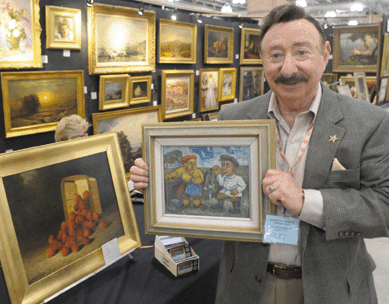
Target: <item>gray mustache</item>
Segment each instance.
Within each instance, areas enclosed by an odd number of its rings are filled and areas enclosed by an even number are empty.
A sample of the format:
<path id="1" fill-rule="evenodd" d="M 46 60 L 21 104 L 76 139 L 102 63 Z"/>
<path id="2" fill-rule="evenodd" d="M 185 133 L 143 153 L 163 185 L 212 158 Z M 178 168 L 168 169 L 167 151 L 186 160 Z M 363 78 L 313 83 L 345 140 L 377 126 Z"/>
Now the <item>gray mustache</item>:
<path id="1" fill-rule="evenodd" d="M 297 75 L 289 78 L 283 77 L 285 76 L 280 76 L 275 79 L 275 83 L 278 84 L 282 84 L 291 85 L 296 84 L 302 82 L 306 82 L 308 81 L 308 77 L 304 75 Z"/>

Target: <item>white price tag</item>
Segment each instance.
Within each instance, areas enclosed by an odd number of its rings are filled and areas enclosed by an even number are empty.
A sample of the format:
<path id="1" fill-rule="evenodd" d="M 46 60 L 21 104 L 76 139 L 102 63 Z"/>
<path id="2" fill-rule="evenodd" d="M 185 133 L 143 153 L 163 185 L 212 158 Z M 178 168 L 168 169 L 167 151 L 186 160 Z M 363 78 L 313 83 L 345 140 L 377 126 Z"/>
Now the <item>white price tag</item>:
<path id="1" fill-rule="evenodd" d="M 105 262 L 106 265 L 109 265 L 113 263 L 119 259 L 120 257 L 121 256 L 117 238 L 114 239 L 102 245 L 102 249 Z"/>
<path id="2" fill-rule="evenodd" d="M 42 62 L 42 63 L 47 64 L 48 62 L 48 56 L 47 55 L 43 55 L 41 56 Z"/>
<path id="3" fill-rule="evenodd" d="M 91 94 L 91 98 L 92 100 L 97 99 L 97 92 L 92 92 Z"/>
<path id="4" fill-rule="evenodd" d="M 63 50 L 63 57 L 70 57 L 71 55 L 71 54 L 70 50 Z"/>

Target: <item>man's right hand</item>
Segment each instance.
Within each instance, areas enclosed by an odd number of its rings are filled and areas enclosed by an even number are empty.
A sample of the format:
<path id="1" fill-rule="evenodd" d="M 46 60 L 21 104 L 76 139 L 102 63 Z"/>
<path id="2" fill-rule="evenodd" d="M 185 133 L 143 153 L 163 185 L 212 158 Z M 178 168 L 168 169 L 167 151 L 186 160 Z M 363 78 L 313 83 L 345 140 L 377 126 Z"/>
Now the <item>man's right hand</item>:
<path id="1" fill-rule="evenodd" d="M 135 189 L 140 192 L 143 193 L 144 188 L 148 187 L 149 177 L 148 179 L 149 173 L 149 168 L 147 164 L 143 159 L 139 158 L 134 161 L 134 165 L 130 169 L 131 177 L 130 175 L 130 180 L 133 181 Z"/>

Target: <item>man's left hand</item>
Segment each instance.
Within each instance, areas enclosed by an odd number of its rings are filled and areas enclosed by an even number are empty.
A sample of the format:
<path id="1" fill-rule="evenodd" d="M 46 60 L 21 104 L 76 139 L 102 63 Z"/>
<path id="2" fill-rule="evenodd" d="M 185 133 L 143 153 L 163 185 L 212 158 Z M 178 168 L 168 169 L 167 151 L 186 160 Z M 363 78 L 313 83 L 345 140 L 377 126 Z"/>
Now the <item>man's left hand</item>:
<path id="1" fill-rule="evenodd" d="M 268 196 L 271 202 L 276 205 L 281 205 L 290 211 L 294 214 L 298 215 L 301 213 L 303 205 L 302 187 L 298 184 L 291 174 L 279 170 L 271 169 L 266 172 L 266 174 L 263 180 L 263 189 L 264 193 Z"/>

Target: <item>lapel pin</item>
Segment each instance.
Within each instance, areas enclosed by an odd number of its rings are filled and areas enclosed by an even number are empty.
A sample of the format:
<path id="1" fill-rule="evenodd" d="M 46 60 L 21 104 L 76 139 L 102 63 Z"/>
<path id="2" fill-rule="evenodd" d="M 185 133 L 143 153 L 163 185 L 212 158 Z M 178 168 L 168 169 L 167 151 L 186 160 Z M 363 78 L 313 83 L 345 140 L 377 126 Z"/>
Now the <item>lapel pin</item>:
<path id="1" fill-rule="evenodd" d="M 334 144 L 336 140 L 338 140 L 336 133 L 335 135 L 331 136 L 330 137 L 329 141 L 333 142 Z"/>

